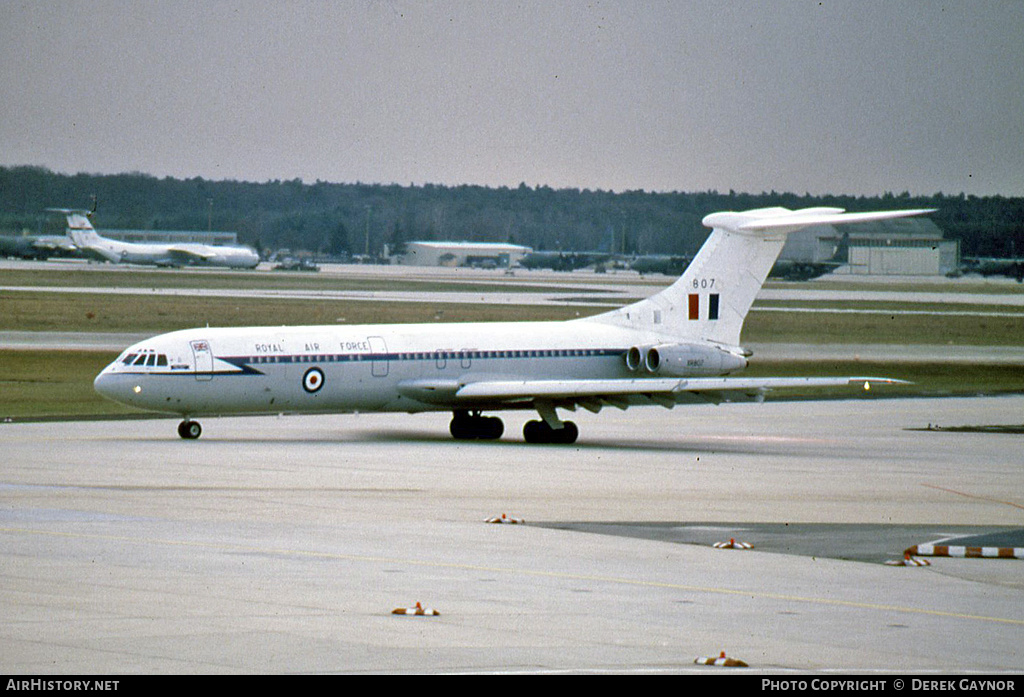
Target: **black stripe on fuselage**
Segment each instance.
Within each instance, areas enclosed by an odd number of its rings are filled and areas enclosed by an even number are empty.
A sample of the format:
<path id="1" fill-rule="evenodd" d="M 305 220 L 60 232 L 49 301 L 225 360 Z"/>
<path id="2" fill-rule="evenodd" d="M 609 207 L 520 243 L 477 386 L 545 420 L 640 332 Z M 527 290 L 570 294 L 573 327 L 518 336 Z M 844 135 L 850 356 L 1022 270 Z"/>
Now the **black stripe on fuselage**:
<path id="1" fill-rule="evenodd" d="M 214 356 L 216 359 L 230 364 L 239 369 L 230 371 L 141 371 L 133 374 L 156 376 L 220 376 L 265 375 L 263 371 L 253 366 L 284 364 L 318 364 L 364 362 L 418 362 L 501 360 L 528 360 L 558 358 L 594 358 L 619 357 L 625 354 L 628 349 L 539 349 L 535 350 L 495 350 L 443 351 L 343 354 L 276 355 L 229 357 Z"/>
<path id="2" fill-rule="evenodd" d="M 346 354 L 309 354 L 236 357 L 216 357 L 241 368 L 265 364 L 291 364 L 386 361 L 390 362 L 460 360 L 514 359 L 606 357 L 617 357 L 625 354 L 627 349 L 554 349 L 520 350 L 509 350 L 430 351 Z"/>

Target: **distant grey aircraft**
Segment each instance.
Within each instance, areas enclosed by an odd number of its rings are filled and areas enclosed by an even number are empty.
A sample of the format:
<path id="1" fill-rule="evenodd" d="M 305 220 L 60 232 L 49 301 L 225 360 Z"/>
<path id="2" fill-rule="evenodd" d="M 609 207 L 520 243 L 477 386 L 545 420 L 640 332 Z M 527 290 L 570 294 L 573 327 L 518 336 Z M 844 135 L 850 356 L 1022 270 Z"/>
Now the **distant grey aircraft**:
<path id="1" fill-rule="evenodd" d="M 194 265 L 250 269 L 258 266 L 260 259 L 255 250 L 247 246 L 209 245 L 197 243 L 134 243 L 115 240 L 100 236 L 94 229 L 89 219 L 90 212 L 80 210 L 48 209 L 52 212 L 63 213 L 67 218 L 67 233 L 76 247 L 84 253 L 99 259 L 111 262 L 176 267 Z"/>
<path id="2" fill-rule="evenodd" d="M 544 268 L 556 271 L 570 271 L 602 263 L 610 259 L 611 255 L 604 252 L 539 251 L 532 251 L 523 256 L 517 263 L 521 266 L 528 269 L 540 269 Z"/>
<path id="3" fill-rule="evenodd" d="M 1018 283 L 1024 282 L 1024 258 L 995 258 L 963 257 L 958 273 L 965 274 L 978 274 L 984 276 L 1004 276 L 1015 278 Z"/>
<path id="4" fill-rule="evenodd" d="M 76 246 L 70 241 L 66 235 L 1 235 L 0 240 L 0 257 L 17 257 L 27 259 L 45 260 L 53 256 L 73 256 L 77 251 Z"/>

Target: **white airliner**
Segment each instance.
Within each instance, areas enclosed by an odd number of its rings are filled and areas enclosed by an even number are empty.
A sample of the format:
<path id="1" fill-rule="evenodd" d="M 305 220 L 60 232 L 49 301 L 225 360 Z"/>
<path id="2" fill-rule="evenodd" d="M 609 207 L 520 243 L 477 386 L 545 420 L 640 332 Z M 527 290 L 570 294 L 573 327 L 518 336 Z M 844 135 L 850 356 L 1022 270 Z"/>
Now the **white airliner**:
<path id="1" fill-rule="evenodd" d="M 214 266 L 251 269 L 259 265 L 259 256 L 252 247 L 237 245 L 209 245 L 197 243 L 139 243 L 125 242 L 100 236 L 93 227 L 89 219 L 90 212 L 64 209 L 47 209 L 67 215 L 67 233 L 74 245 L 83 252 L 102 260 L 111 262 L 176 267 L 191 265 Z"/>
<path id="2" fill-rule="evenodd" d="M 537 411 L 541 419 L 528 422 L 522 432 L 530 443 L 574 443 L 578 427 L 558 416 L 558 409 L 598 412 L 606 406 L 658 405 L 669 408 L 681 403 L 726 401 L 733 398 L 756 397 L 773 388 L 901 382 L 885 378 L 751 378 L 725 377 L 746 367 L 750 352 L 739 346 L 742 323 L 789 233 L 810 225 L 871 221 L 931 212 L 923 210 L 853 213 L 833 208 L 791 210 L 774 208 L 739 212 L 719 212 L 703 218 L 712 233 L 685 272 L 673 285 L 649 298 L 603 314 L 564 322 L 511 322 L 448 324 L 205 328 L 166 333 L 130 347 L 95 378 L 95 389 L 109 398 L 135 407 L 183 415 L 178 431 L 181 438 L 198 438 L 202 428 L 192 417 L 206 415 L 307 412 L 312 413 L 453 411 L 450 432 L 455 439 L 500 439 L 504 429 L 501 419 L 482 413 L 517 409 Z"/>

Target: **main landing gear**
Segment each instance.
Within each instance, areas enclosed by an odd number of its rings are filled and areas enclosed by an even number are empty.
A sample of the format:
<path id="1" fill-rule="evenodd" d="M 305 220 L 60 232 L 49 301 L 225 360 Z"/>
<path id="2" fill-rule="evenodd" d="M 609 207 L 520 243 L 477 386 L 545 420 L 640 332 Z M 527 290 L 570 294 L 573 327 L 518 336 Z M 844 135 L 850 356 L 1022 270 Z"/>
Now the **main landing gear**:
<path id="1" fill-rule="evenodd" d="M 202 432 L 201 426 L 198 422 L 187 419 L 178 424 L 178 433 L 181 438 L 192 440 L 199 438 Z"/>
<path id="2" fill-rule="evenodd" d="M 454 412 L 450 427 L 450 433 L 456 440 L 498 440 L 504 432 L 503 422 L 498 417 L 484 417 L 478 412 L 471 412 L 462 410 Z"/>
<path id="3" fill-rule="evenodd" d="M 498 440 L 505 430 L 501 419 L 494 417 L 484 417 L 480 413 L 461 410 L 454 413 L 450 426 L 451 435 L 458 440 Z M 557 426 L 552 426 L 545 420 L 534 420 L 526 423 L 523 429 L 524 438 L 527 443 L 540 444 L 572 444 L 578 439 L 578 427 L 571 421 L 556 421 Z"/>
<path id="4" fill-rule="evenodd" d="M 563 421 L 558 417 L 555 406 L 549 402 L 538 400 L 534 404 L 542 420 L 528 421 L 524 427 L 523 432 L 526 442 L 541 444 L 559 444 L 566 445 L 574 443 L 577 439 L 579 431 L 576 425 L 570 421 Z"/>
<path id="5" fill-rule="evenodd" d="M 574 422 L 564 421 L 560 429 L 553 428 L 544 421 L 536 420 L 531 420 L 524 425 L 523 434 L 527 443 L 546 444 L 572 444 L 578 439 L 578 429 Z"/>

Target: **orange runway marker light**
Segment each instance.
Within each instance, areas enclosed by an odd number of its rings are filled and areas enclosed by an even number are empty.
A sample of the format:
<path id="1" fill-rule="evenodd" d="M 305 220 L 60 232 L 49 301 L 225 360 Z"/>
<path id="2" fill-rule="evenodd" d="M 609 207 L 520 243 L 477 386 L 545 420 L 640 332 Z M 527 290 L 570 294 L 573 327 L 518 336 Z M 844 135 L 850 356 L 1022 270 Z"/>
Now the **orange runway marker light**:
<path id="1" fill-rule="evenodd" d="M 722 651 L 719 657 L 715 658 L 709 657 L 699 657 L 694 660 L 695 664 L 723 667 L 749 667 L 744 661 L 726 656 L 726 652 Z"/>
<path id="2" fill-rule="evenodd" d="M 504 513 L 499 516 L 491 517 L 486 520 L 487 523 L 500 524 L 520 524 L 524 522 L 522 518 L 509 517 Z"/>
<path id="3" fill-rule="evenodd" d="M 436 610 L 431 608 L 423 608 L 420 602 L 418 600 L 413 608 L 397 608 L 393 610 L 391 614 L 397 615 L 420 616 L 439 616 L 440 613 Z"/>
<path id="4" fill-rule="evenodd" d="M 744 542 L 736 542 L 734 538 L 730 538 L 729 542 L 716 542 L 713 546 L 718 549 L 752 549 L 752 545 Z"/>

